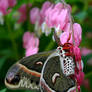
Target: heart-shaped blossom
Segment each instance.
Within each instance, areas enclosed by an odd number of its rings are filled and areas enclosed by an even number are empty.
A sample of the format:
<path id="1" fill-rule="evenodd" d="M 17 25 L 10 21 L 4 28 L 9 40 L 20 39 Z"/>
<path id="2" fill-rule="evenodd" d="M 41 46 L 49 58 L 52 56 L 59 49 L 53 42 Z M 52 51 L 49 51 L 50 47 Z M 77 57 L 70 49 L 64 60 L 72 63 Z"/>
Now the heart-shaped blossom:
<path id="1" fill-rule="evenodd" d="M 77 46 L 79 46 L 81 41 L 81 36 L 82 38 L 81 34 L 82 36 L 82 29 L 80 25 L 81 24 L 75 23 L 73 25 L 73 31 L 71 29 L 71 26 L 69 22 L 66 26 L 65 28 L 64 26 L 64 32 L 61 34 L 60 39 L 61 43 L 64 43 L 62 44 L 66 43 L 68 40 L 70 35 L 68 34 L 71 34 L 71 36 L 69 42 L 72 43 L 73 43 L 74 40 L 74 45 Z M 64 35 L 66 35 L 64 39 L 63 40 Z M 72 36 L 72 31 L 73 33 L 73 34 Z M 73 37 L 74 34 L 74 39 Z M 73 39 L 72 40 L 72 38 L 73 38 Z M 64 42 L 62 42 L 62 41 L 63 41 Z"/>
<path id="2" fill-rule="evenodd" d="M 32 55 L 37 53 L 39 48 L 38 49 L 39 43 L 39 39 L 33 34 L 35 33 L 25 32 L 23 38 L 23 46 L 26 50 L 26 56 Z"/>
<path id="3" fill-rule="evenodd" d="M 8 14 L 11 10 L 9 9 L 8 11 L 8 8 L 12 7 L 16 5 L 16 0 L 0 0 L 0 12 L 4 15 Z"/>
<path id="4" fill-rule="evenodd" d="M 25 32 L 23 36 L 23 46 L 26 50 L 28 47 L 27 45 L 31 36 L 30 32 Z"/>
<path id="5" fill-rule="evenodd" d="M 39 23 L 40 19 L 40 12 L 39 8 L 35 7 L 34 9 L 33 7 L 31 11 L 30 9 L 30 20 L 32 24 L 34 24 L 38 21 Z"/>
<path id="6" fill-rule="evenodd" d="M 77 84 L 80 85 L 83 83 L 84 77 L 84 73 L 81 71 L 79 71 L 79 72 L 75 74 L 75 76 L 77 80 Z"/>
<path id="7" fill-rule="evenodd" d="M 70 9 L 63 7 L 65 6 L 61 3 L 57 3 L 56 5 L 52 5 L 48 8 L 46 12 L 46 16 L 45 20 L 47 25 L 51 28 L 54 27 L 58 27 L 60 24 L 60 30 L 63 30 L 64 26 L 68 23 L 70 19 L 68 18 L 70 18 L 69 15 L 69 11 Z"/>
<path id="8" fill-rule="evenodd" d="M 69 19 L 69 16 L 68 9 L 62 9 L 62 10 L 58 16 L 57 19 L 58 23 L 57 21 L 58 25 L 60 25 L 60 29 L 63 30 L 64 26 L 68 23 Z"/>
<path id="9" fill-rule="evenodd" d="M 75 52 L 73 52 L 75 56 L 75 60 L 78 61 L 82 60 L 81 59 L 81 55 L 80 48 L 79 48 L 76 46 L 74 46 L 73 51 Z"/>
<path id="10" fill-rule="evenodd" d="M 45 2 L 45 4 L 44 2 L 40 11 L 40 15 L 43 20 L 44 20 L 45 16 L 46 16 L 45 13 L 47 10 L 51 5 L 52 4 L 48 1 Z"/>
<path id="11" fill-rule="evenodd" d="M 29 56 L 37 53 L 38 52 L 38 48 L 35 48 L 31 47 L 27 49 L 26 52 L 25 56 Z"/>
<path id="12" fill-rule="evenodd" d="M 40 11 L 40 9 L 36 7 L 31 10 L 30 11 L 30 20 L 32 24 L 35 24 L 37 21 L 40 26 L 44 21 L 46 15 L 45 14 L 45 13 L 47 10 L 51 5 L 52 4 L 48 1 L 46 1 L 43 5 L 41 9 Z"/>
<path id="13" fill-rule="evenodd" d="M 7 10 L 9 6 L 8 1 L 9 0 L 0 0 L 0 13 L 1 11 L 4 15 L 7 14 Z"/>
<path id="14" fill-rule="evenodd" d="M 18 9 L 18 11 L 20 15 L 18 22 L 19 23 L 26 21 L 27 17 L 27 6 L 28 5 L 24 4 Z M 30 4 L 28 4 L 29 9 L 32 5 Z"/>
<path id="15" fill-rule="evenodd" d="M 92 50 L 84 47 L 82 48 L 81 49 L 81 53 L 84 57 L 85 56 L 92 53 Z"/>
<path id="16" fill-rule="evenodd" d="M 81 42 L 82 36 L 82 29 L 80 25 L 81 24 L 75 23 L 73 25 L 73 32 L 74 30 L 73 34 L 74 32 L 73 36 L 74 34 L 74 39 L 73 39 L 72 40 L 72 35 L 70 41 L 68 42 L 73 43 L 73 40 L 74 40 L 75 44 L 75 46 L 79 46 Z M 71 32 L 72 32 L 72 31 L 71 30 Z"/>
<path id="17" fill-rule="evenodd" d="M 69 32 L 63 32 L 60 36 L 60 40 L 61 44 L 63 44 L 64 45 L 67 41 L 69 37 Z"/>
<path id="18" fill-rule="evenodd" d="M 11 7 L 15 6 L 17 2 L 15 1 L 17 0 L 8 0 L 9 6 L 10 7 Z"/>

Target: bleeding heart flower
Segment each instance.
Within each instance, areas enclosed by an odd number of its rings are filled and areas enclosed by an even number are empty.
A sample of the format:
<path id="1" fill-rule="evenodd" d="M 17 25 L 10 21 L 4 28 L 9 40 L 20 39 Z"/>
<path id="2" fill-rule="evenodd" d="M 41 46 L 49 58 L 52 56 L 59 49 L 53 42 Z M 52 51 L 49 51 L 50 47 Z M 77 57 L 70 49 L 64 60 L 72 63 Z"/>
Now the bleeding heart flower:
<path id="1" fill-rule="evenodd" d="M 74 40 L 75 46 L 79 46 L 81 42 L 82 36 L 82 29 L 80 25 L 81 24 L 75 23 L 73 25 L 74 37 L 74 39 L 73 38 L 72 40 L 72 35 L 70 41 L 68 42 L 73 43 L 73 40 Z M 72 31 L 71 30 L 71 32 L 72 32 Z"/>
<path id="2" fill-rule="evenodd" d="M 30 20 L 32 24 L 34 24 L 38 21 L 39 23 L 40 19 L 40 12 L 39 8 L 35 8 L 37 7 L 33 8 L 32 9 L 30 12 Z"/>
<path id="3" fill-rule="evenodd" d="M 8 8 L 12 7 L 16 5 L 16 0 L 0 0 L 0 12 L 4 15 L 8 14 L 10 11 L 10 9 L 8 12 Z"/>
<path id="4" fill-rule="evenodd" d="M 2 11 L 3 15 L 7 14 L 7 10 L 9 6 L 8 1 L 9 0 L 0 0 L 0 11 L 1 13 Z"/>
<path id="5" fill-rule="evenodd" d="M 74 46 L 73 51 L 74 51 L 75 59 L 76 61 L 80 61 L 81 59 L 81 55 L 80 48 L 79 48 L 76 46 Z"/>
<path id="6" fill-rule="evenodd" d="M 63 44 L 64 45 L 67 41 L 69 37 L 69 32 L 63 32 L 60 37 L 61 44 Z"/>
<path id="7" fill-rule="evenodd" d="M 35 48 L 31 47 L 27 49 L 26 52 L 26 56 L 29 56 L 37 53 L 39 48 Z"/>
<path id="8" fill-rule="evenodd" d="M 74 35 L 74 38 L 72 36 L 71 26 L 70 23 L 67 23 L 67 25 L 64 27 L 64 30 L 63 30 L 64 32 L 61 34 L 60 39 L 62 44 L 63 43 L 63 44 L 66 43 L 69 38 L 70 37 L 69 43 L 73 43 L 74 40 L 74 44 L 75 46 L 79 46 L 81 41 L 82 29 L 81 29 L 81 26 L 78 23 L 75 23 L 73 24 L 73 30 L 74 32 L 73 32 L 74 34 L 73 35 Z M 61 38 L 64 37 L 64 35 L 66 35 L 65 39 Z M 71 34 L 71 38 L 69 34 Z M 64 39 L 62 40 L 62 39 Z M 73 39 L 72 38 L 73 38 Z M 62 42 L 63 41 L 63 42 Z"/>
<path id="9" fill-rule="evenodd" d="M 31 54 L 36 54 L 37 53 L 39 48 L 38 49 L 39 45 L 39 39 L 33 34 L 35 33 L 25 32 L 23 38 L 23 46 L 26 50 L 26 56 L 33 55 Z"/>
<path id="10" fill-rule="evenodd" d="M 30 32 L 25 32 L 23 36 L 23 47 L 27 49 L 27 45 L 29 40 L 31 36 Z"/>
<path id="11" fill-rule="evenodd" d="M 15 1 L 17 0 L 8 0 L 9 6 L 10 7 L 11 7 L 15 6 L 17 2 Z"/>
<path id="12" fill-rule="evenodd" d="M 85 56 L 92 53 L 92 50 L 84 47 L 85 48 L 81 48 L 81 53 L 84 57 Z"/>
<path id="13" fill-rule="evenodd" d="M 60 25 L 60 29 L 63 30 L 64 26 L 69 22 L 69 16 L 68 9 L 62 9 L 60 13 L 57 18 L 57 22 L 58 21 L 57 23 Z"/>
<path id="14" fill-rule="evenodd" d="M 84 78 L 84 73 L 81 71 L 80 70 L 77 76 L 76 74 L 77 81 L 80 86 L 83 82 Z"/>
<path id="15" fill-rule="evenodd" d="M 40 15 L 43 20 L 44 20 L 45 16 L 46 16 L 45 13 L 47 10 L 51 5 L 52 4 L 48 1 L 46 1 L 42 6 L 41 10 L 40 11 Z"/>
<path id="16" fill-rule="evenodd" d="M 26 21 L 27 17 L 27 6 L 28 5 L 24 4 L 18 9 L 18 11 L 20 14 L 20 16 L 18 22 L 19 23 Z M 32 5 L 30 4 L 28 4 L 29 9 Z"/>

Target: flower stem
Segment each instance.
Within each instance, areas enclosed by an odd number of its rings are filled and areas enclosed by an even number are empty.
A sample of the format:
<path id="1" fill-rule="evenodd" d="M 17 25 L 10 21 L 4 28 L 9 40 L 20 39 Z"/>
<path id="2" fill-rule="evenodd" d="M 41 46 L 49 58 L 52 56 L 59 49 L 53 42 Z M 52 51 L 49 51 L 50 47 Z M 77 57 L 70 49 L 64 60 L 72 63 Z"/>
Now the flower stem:
<path id="1" fill-rule="evenodd" d="M 61 0 L 61 2 L 66 6 L 68 4 L 66 4 L 65 0 Z"/>

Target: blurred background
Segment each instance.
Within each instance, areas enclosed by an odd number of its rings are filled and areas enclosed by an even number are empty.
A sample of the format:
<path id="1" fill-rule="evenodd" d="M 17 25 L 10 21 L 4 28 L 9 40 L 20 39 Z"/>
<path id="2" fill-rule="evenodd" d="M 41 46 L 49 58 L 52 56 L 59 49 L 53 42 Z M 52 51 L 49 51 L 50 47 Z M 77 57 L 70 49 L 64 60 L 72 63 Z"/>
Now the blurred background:
<path id="1" fill-rule="evenodd" d="M 35 25 L 31 24 L 29 17 L 30 16 L 29 13 L 30 9 L 36 6 L 37 7 L 41 8 L 42 4 L 47 0 L 16 0 L 16 1 L 12 3 L 13 0 L 10 0 L 10 2 L 8 6 L 5 4 L 7 4 L 6 1 L 8 0 L 1 0 L 0 2 L 0 10 L 4 9 L 2 10 L 4 11 L 0 12 L 0 92 L 19 92 L 17 91 L 25 92 L 29 92 L 31 91 L 23 90 L 11 90 L 7 89 L 4 83 L 4 79 L 8 69 L 9 69 L 9 67 L 20 59 L 25 56 L 25 50 L 23 47 L 23 34 L 28 31 L 33 32 L 34 30 L 34 26 Z M 80 24 L 81 24 L 82 28 L 82 41 L 80 46 L 81 50 L 82 58 L 84 65 L 84 70 L 83 70 L 85 74 L 85 80 L 81 88 L 82 88 L 82 92 L 92 92 L 92 0 L 66 0 L 66 2 L 70 4 L 72 7 L 72 14 L 74 18 L 74 21 Z M 46 51 L 48 51 L 56 48 L 57 47 L 56 43 L 52 41 L 52 34 L 48 35 L 50 36 L 45 36 L 45 34 L 42 34 L 39 39 L 40 40 L 39 47 L 39 52 Z M 21 6 L 25 4 L 30 4 L 30 3 L 32 4 L 31 8 L 26 8 L 21 11 Z M 24 14 L 26 17 L 26 18 L 21 16 Z M 4 1 L 3 4 L 1 1 Z M 5 11 L 3 10 L 7 10 L 7 12 Z M 50 0 L 53 1 L 55 0 Z M 5 5 L 5 9 L 4 7 Z"/>

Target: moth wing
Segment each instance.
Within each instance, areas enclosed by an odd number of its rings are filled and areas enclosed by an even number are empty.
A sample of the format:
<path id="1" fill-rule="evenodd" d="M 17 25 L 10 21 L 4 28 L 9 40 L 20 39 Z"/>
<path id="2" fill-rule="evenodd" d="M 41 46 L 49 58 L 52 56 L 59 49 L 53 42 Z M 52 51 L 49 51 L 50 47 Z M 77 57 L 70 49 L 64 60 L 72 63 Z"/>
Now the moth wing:
<path id="1" fill-rule="evenodd" d="M 28 69 L 39 72 L 40 73 L 42 68 L 44 64 L 44 63 L 50 54 L 54 53 L 55 51 L 54 49 L 53 51 L 41 52 L 37 54 L 27 57 L 24 58 L 19 61 L 19 64 L 21 64 L 28 68 Z"/>
<path id="2" fill-rule="evenodd" d="M 71 78 L 64 75 L 62 71 L 62 69 L 60 63 L 60 57 L 58 55 L 54 54 L 50 55 L 52 56 L 49 56 L 48 60 L 46 61 L 43 67 L 41 76 L 40 81 L 40 85 L 42 92 L 66 92 L 72 88 L 75 88 L 75 81 L 71 79 Z"/>
<path id="3" fill-rule="evenodd" d="M 52 50 L 54 51 L 43 52 L 27 57 L 24 58 L 20 60 L 15 64 L 11 67 L 10 68 L 7 73 L 5 79 L 5 84 L 8 88 L 13 89 L 28 89 L 32 90 L 33 89 L 37 89 L 38 91 L 39 87 L 39 82 L 42 68 L 44 63 L 50 54 L 54 52 L 56 50 Z"/>

